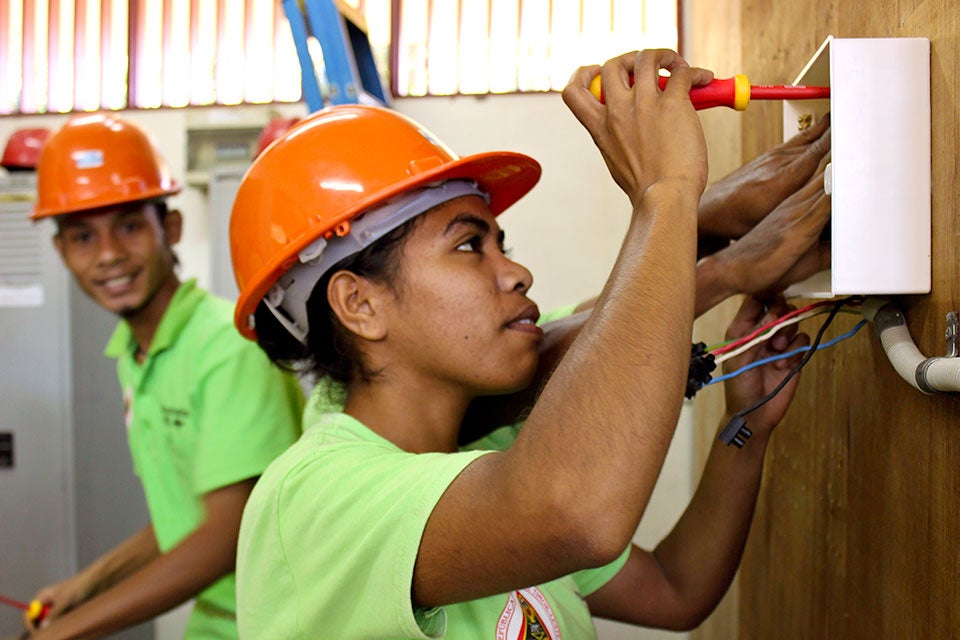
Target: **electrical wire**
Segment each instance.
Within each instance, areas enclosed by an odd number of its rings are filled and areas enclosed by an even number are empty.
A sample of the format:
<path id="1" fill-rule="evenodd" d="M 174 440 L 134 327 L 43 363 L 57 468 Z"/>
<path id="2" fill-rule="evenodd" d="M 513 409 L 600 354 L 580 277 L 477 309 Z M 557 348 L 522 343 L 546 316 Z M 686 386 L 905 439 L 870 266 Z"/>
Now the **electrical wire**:
<path id="1" fill-rule="evenodd" d="M 821 301 L 790 312 L 765 325 L 758 328 L 749 334 L 726 344 L 718 349 L 712 351 L 716 357 L 752 340 L 758 336 L 781 324 L 790 319 L 815 309 L 831 306 L 836 306 L 839 302 L 843 305 L 852 304 L 860 301 L 860 297 L 852 296 L 839 301 L 833 300 Z"/>
<path id="2" fill-rule="evenodd" d="M 818 315 L 830 313 L 829 323 L 839 312 L 856 313 L 843 308 L 847 305 L 858 305 L 864 299 L 860 296 L 851 296 L 840 300 L 821 301 L 792 311 L 761 326 L 745 336 L 708 348 L 702 343 L 694 344 L 692 348 L 690 366 L 685 397 L 692 398 L 702 387 L 712 383 L 729 379 L 753 367 L 747 367 L 732 375 L 724 375 L 712 380 L 710 373 L 720 364 L 741 354 L 774 337 L 783 329 Z M 801 353 L 807 350 L 802 349 L 784 355 L 765 360 L 755 366 Z M 737 436 L 737 441 L 745 440 L 750 435 L 743 435 L 742 439 Z M 737 415 L 737 421 L 743 422 L 742 416 Z M 828 346 L 837 343 L 831 341 Z M 809 356 L 803 359 L 804 364 Z"/>
<path id="3" fill-rule="evenodd" d="M 738 339 L 731 339 L 721 342 L 712 344 L 706 348 L 707 352 L 713 352 L 734 342 Z"/>
<path id="4" fill-rule="evenodd" d="M 760 407 L 776 396 L 784 387 L 809 361 L 817 350 L 824 334 L 826 330 L 835 318 L 841 307 L 848 303 L 853 298 L 846 298 L 835 303 L 828 316 L 821 326 L 813 342 L 797 366 L 792 369 L 771 392 L 747 408 L 739 411 L 734 416 L 734 420 L 738 419 L 741 420 L 747 415 Z"/>
<path id="5" fill-rule="evenodd" d="M 731 351 L 726 351 L 714 359 L 715 363 L 719 365 L 725 361 L 741 354 L 757 345 L 769 340 L 779 331 L 784 328 L 816 316 L 825 314 L 830 312 L 830 309 L 820 307 L 801 314 L 773 326 L 764 333 L 758 336 L 749 342 L 742 344 Z M 855 312 L 841 309 L 841 313 L 857 313 Z"/>
<path id="6" fill-rule="evenodd" d="M 715 361 L 718 365 L 729 359 L 733 358 L 758 345 L 771 339 L 776 332 L 783 328 L 787 327 L 818 315 L 829 313 L 828 309 L 820 308 L 811 310 L 784 321 L 768 329 L 764 332 L 746 343 L 740 342 L 739 346 L 730 343 L 730 347 L 734 350 L 725 349 L 718 355 L 715 354 Z"/>
<path id="7" fill-rule="evenodd" d="M 752 369 L 780 360 L 790 358 L 794 356 L 811 350 L 812 346 L 804 346 L 789 352 L 779 354 L 750 363 L 730 373 L 722 375 L 712 379 L 706 386 L 724 381 L 738 376 Z M 848 332 L 818 346 L 818 351 L 832 346 L 855 335 L 867 322 L 866 320 L 861 320 Z"/>
<path id="8" fill-rule="evenodd" d="M 806 313 L 815 308 L 825 306 L 828 302 L 820 302 L 796 310 L 778 318 L 763 326 L 756 329 L 748 335 L 737 338 L 733 338 L 713 344 L 707 347 L 707 351 L 717 355 L 725 353 L 729 350 L 738 346 L 758 335 L 768 332 L 773 328 L 786 320 L 791 318 L 799 314 Z"/>
<path id="9" fill-rule="evenodd" d="M 718 438 L 722 443 L 742 448 L 747 440 L 752 434 L 746 423 L 745 417 L 775 397 L 793 377 L 797 375 L 819 349 L 824 333 L 844 305 L 863 299 L 858 296 L 853 296 L 837 301 L 827 303 L 833 305 L 827 318 L 822 324 L 810 346 L 796 350 L 790 354 L 783 354 L 773 359 L 780 359 L 806 351 L 801 360 L 780 382 L 771 392 L 748 407 L 733 414 L 728 422 L 720 431 Z M 741 344 L 746 344 L 771 327 L 783 324 L 784 318 L 780 318 L 778 322 L 772 323 L 754 332 L 740 341 L 720 350 L 727 352 L 732 351 Z M 824 306 L 824 303 L 819 303 L 787 315 L 794 318 L 813 309 Z M 748 369 L 745 367 L 729 376 L 721 376 L 717 381 L 739 375 Z M 856 333 L 865 323 L 861 322 L 850 334 Z M 825 347 L 836 342 L 831 340 Z"/>

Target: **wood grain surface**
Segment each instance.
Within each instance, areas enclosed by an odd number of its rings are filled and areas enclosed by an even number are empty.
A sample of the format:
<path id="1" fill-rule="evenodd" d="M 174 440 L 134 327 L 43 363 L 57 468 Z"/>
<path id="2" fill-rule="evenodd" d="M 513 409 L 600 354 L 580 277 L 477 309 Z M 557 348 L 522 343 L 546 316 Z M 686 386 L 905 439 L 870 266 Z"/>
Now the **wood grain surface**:
<path id="1" fill-rule="evenodd" d="M 960 638 L 960 397 L 925 396 L 906 384 L 892 369 L 875 336 L 865 329 L 852 339 L 817 354 L 803 372 L 799 394 L 771 444 L 758 510 L 740 574 L 736 623 L 732 626 L 722 609 L 695 634 L 697 638 L 798 639 Z M 743 73 L 761 83 L 791 82 L 827 35 L 842 37 L 928 37 L 931 41 L 933 292 L 899 299 L 918 347 L 929 356 L 944 354 L 945 313 L 960 308 L 960 261 L 956 220 L 960 207 L 957 73 L 960 68 L 960 8 L 950 0 L 902 0 L 890 3 L 837 0 L 820 3 L 778 0 L 721 0 L 691 11 L 689 47 L 700 55 L 695 62 L 708 67 L 711 52 L 725 61 L 739 55 Z M 754 103 L 740 116 L 741 160 L 747 160 L 781 140 L 780 105 Z M 702 33 L 714 30 L 741 33 L 738 52 L 723 51 Z M 696 408 L 705 448 L 717 416 L 717 401 Z M 841 316 L 826 336 L 834 336 L 850 328 L 857 318 Z"/>

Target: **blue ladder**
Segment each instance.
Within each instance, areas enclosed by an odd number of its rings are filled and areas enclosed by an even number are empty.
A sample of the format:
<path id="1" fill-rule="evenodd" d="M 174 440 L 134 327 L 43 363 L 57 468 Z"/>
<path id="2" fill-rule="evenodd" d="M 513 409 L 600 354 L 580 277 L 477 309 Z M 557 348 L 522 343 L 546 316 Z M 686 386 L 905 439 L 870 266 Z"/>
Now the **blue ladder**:
<path id="1" fill-rule="evenodd" d="M 362 28 L 335 6 L 335 0 L 283 0 L 282 5 L 290 25 L 301 67 L 302 89 L 304 99 L 311 113 L 321 109 L 327 104 L 341 104 L 360 103 L 386 105 L 387 101 L 376 67 L 367 35 Z M 308 39 L 311 35 L 317 40 L 323 55 L 325 80 L 328 88 L 326 100 L 321 90 L 316 65 L 308 46 Z"/>

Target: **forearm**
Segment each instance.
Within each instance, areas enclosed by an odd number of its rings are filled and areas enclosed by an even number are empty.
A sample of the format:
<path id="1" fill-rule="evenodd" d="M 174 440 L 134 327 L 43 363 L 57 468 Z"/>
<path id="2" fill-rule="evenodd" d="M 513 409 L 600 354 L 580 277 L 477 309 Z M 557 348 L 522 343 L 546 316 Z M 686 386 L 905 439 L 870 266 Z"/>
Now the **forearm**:
<path id="1" fill-rule="evenodd" d="M 737 194 L 734 186 L 723 180 L 707 187 L 699 202 L 698 211 L 698 232 L 702 236 L 726 240 L 736 239 L 749 231 L 750 227 L 741 221 L 740 212 L 733 209 L 730 203 L 735 202 Z"/>
<path id="2" fill-rule="evenodd" d="M 751 524 L 761 483 L 765 453 L 774 429 L 787 412 L 800 379 L 790 373 L 799 362 L 800 355 L 788 360 L 750 370 L 728 381 L 725 386 L 727 414 L 721 424 L 728 424 L 731 415 L 752 406 L 749 424 L 752 434 L 748 443 L 741 448 L 727 446 L 715 440 L 700 482 L 690 503 L 675 527 L 652 554 L 658 568 L 653 574 L 664 576 L 674 596 L 679 617 L 686 624 L 696 625 L 709 614 L 726 591 L 740 562 Z M 789 308 L 782 298 L 770 300 L 767 305 L 748 296 L 728 327 L 727 338 L 745 335 L 783 315 Z M 809 338 L 788 327 L 777 339 L 730 361 L 728 370 L 763 361 L 773 354 L 791 351 L 809 343 Z"/>
<path id="3" fill-rule="evenodd" d="M 681 630 L 695 628 L 709 615 L 728 588 L 738 566 L 748 535 L 762 478 L 764 455 L 774 427 L 787 411 L 797 385 L 795 377 L 786 383 L 777 395 L 751 414 L 750 426 L 753 434 L 745 447 L 738 449 L 715 442 L 696 492 L 672 532 L 651 552 L 634 547 L 626 564 L 611 580 L 588 598 L 588 604 L 595 615 L 633 623 Z M 747 372 L 726 383 L 726 404 L 730 411 L 749 406 L 783 383 L 789 368 L 800 361 L 795 359 L 786 366 L 764 367 Z M 769 308 L 754 298 L 747 298 L 730 325 L 726 337 L 740 336 L 782 314 L 787 306 L 783 300 L 772 300 Z M 731 362 L 732 368 L 764 359 L 775 351 L 769 344 Z M 782 352 L 803 346 L 809 339 L 789 331 L 783 336 L 789 339 L 777 349 Z"/>
<path id="4" fill-rule="evenodd" d="M 727 591 L 739 565 L 750 528 L 760 486 L 764 459 L 769 433 L 757 433 L 742 450 L 715 441 L 699 485 L 688 507 L 672 531 L 652 552 L 682 609 L 676 615 L 694 626 L 708 615 Z"/>
<path id="5" fill-rule="evenodd" d="M 551 378 L 527 422 L 511 454 L 556 461 L 556 486 L 568 486 L 574 496 L 604 496 L 604 500 L 583 500 L 609 516 L 611 503 L 624 506 L 616 513 L 627 516 L 616 524 L 629 538 L 649 498 L 676 423 L 686 374 L 693 309 L 695 218 L 689 213 L 696 204 L 689 193 L 648 193 L 646 218 L 632 224 L 613 272 L 590 317 Z"/>
<path id="6" fill-rule="evenodd" d="M 734 295 L 742 293 L 734 281 L 733 267 L 725 262 L 725 255 L 716 255 L 729 246 L 729 242 L 715 237 L 705 237 L 701 234 L 698 238 L 697 253 L 694 317 L 699 317 L 721 302 Z M 596 304 L 597 298 L 593 298 L 580 304 L 576 309 L 577 315 L 569 318 L 576 321 L 567 325 L 560 325 L 549 350 L 552 366 L 547 371 L 551 371 L 577 334 L 588 317 L 584 312 L 591 311 Z"/>
<path id="7" fill-rule="evenodd" d="M 235 543 L 220 540 L 220 545 L 210 538 L 212 534 L 201 527 L 168 553 L 159 555 L 127 578 L 71 612 L 59 618 L 37 637 L 44 640 L 83 638 L 101 638 L 155 617 L 189 600 L 215 581 L 233 570 L 235 559 Z"/>
<path id="8" fill-rule="evenodd" d="M 237 538 L 242 511 L 256 478 L 252 478 L 211 491 L 203 496 L 205 519 L 199 527 L 169 551 L 156 557 L 117 585 L 69 613 L 52 621 L 50 626 L 38 634 L 37 640 L 84 638 L 98 638 L 152 618 L 192 598 L 219 578 L 232 572 L 235 564 Z"/>
<path id="9" fill-rule="evenodd" d="M 148 525 L 84 569 L 81 573 L 82 578 L 91 586 L 91 596 L 102 592 L 119 583 L 157 557 L 160 553 L 152 526 Z"/>
<path id="10" fill-rule="evenodd" d="M 731 271 L 724 263 L 721 255 L 714 254 L 699 260 L 696 265 L 696 285 L 695 318 L 700 316 L 731 296 L 742 293 L 736 285 Z"/>

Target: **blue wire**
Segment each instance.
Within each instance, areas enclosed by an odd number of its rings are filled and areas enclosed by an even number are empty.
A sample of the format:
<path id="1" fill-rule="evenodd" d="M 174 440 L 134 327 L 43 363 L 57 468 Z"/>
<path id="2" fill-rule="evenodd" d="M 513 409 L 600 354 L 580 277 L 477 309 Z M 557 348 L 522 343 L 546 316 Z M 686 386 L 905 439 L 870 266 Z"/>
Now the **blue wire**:
<path id="1" fill-rule="evenodd" d="M 780 354 L 762 359 L 751 363 L 733 372 L 712 379 L 706 386 L 721 382 L 735 377 L 745 372 L 760 366 L 783 359 L 789 358 L 801 353 L 804 353 L 810 350 L 810 346 L 805 346 L 786 353 Z M 818 346 L 817 351 L 821 350 L 834 345 L 841 341 L 851 337 L 859 331 L 867 322 L 866 320 L 861 320 L 848 332 Z"/>

